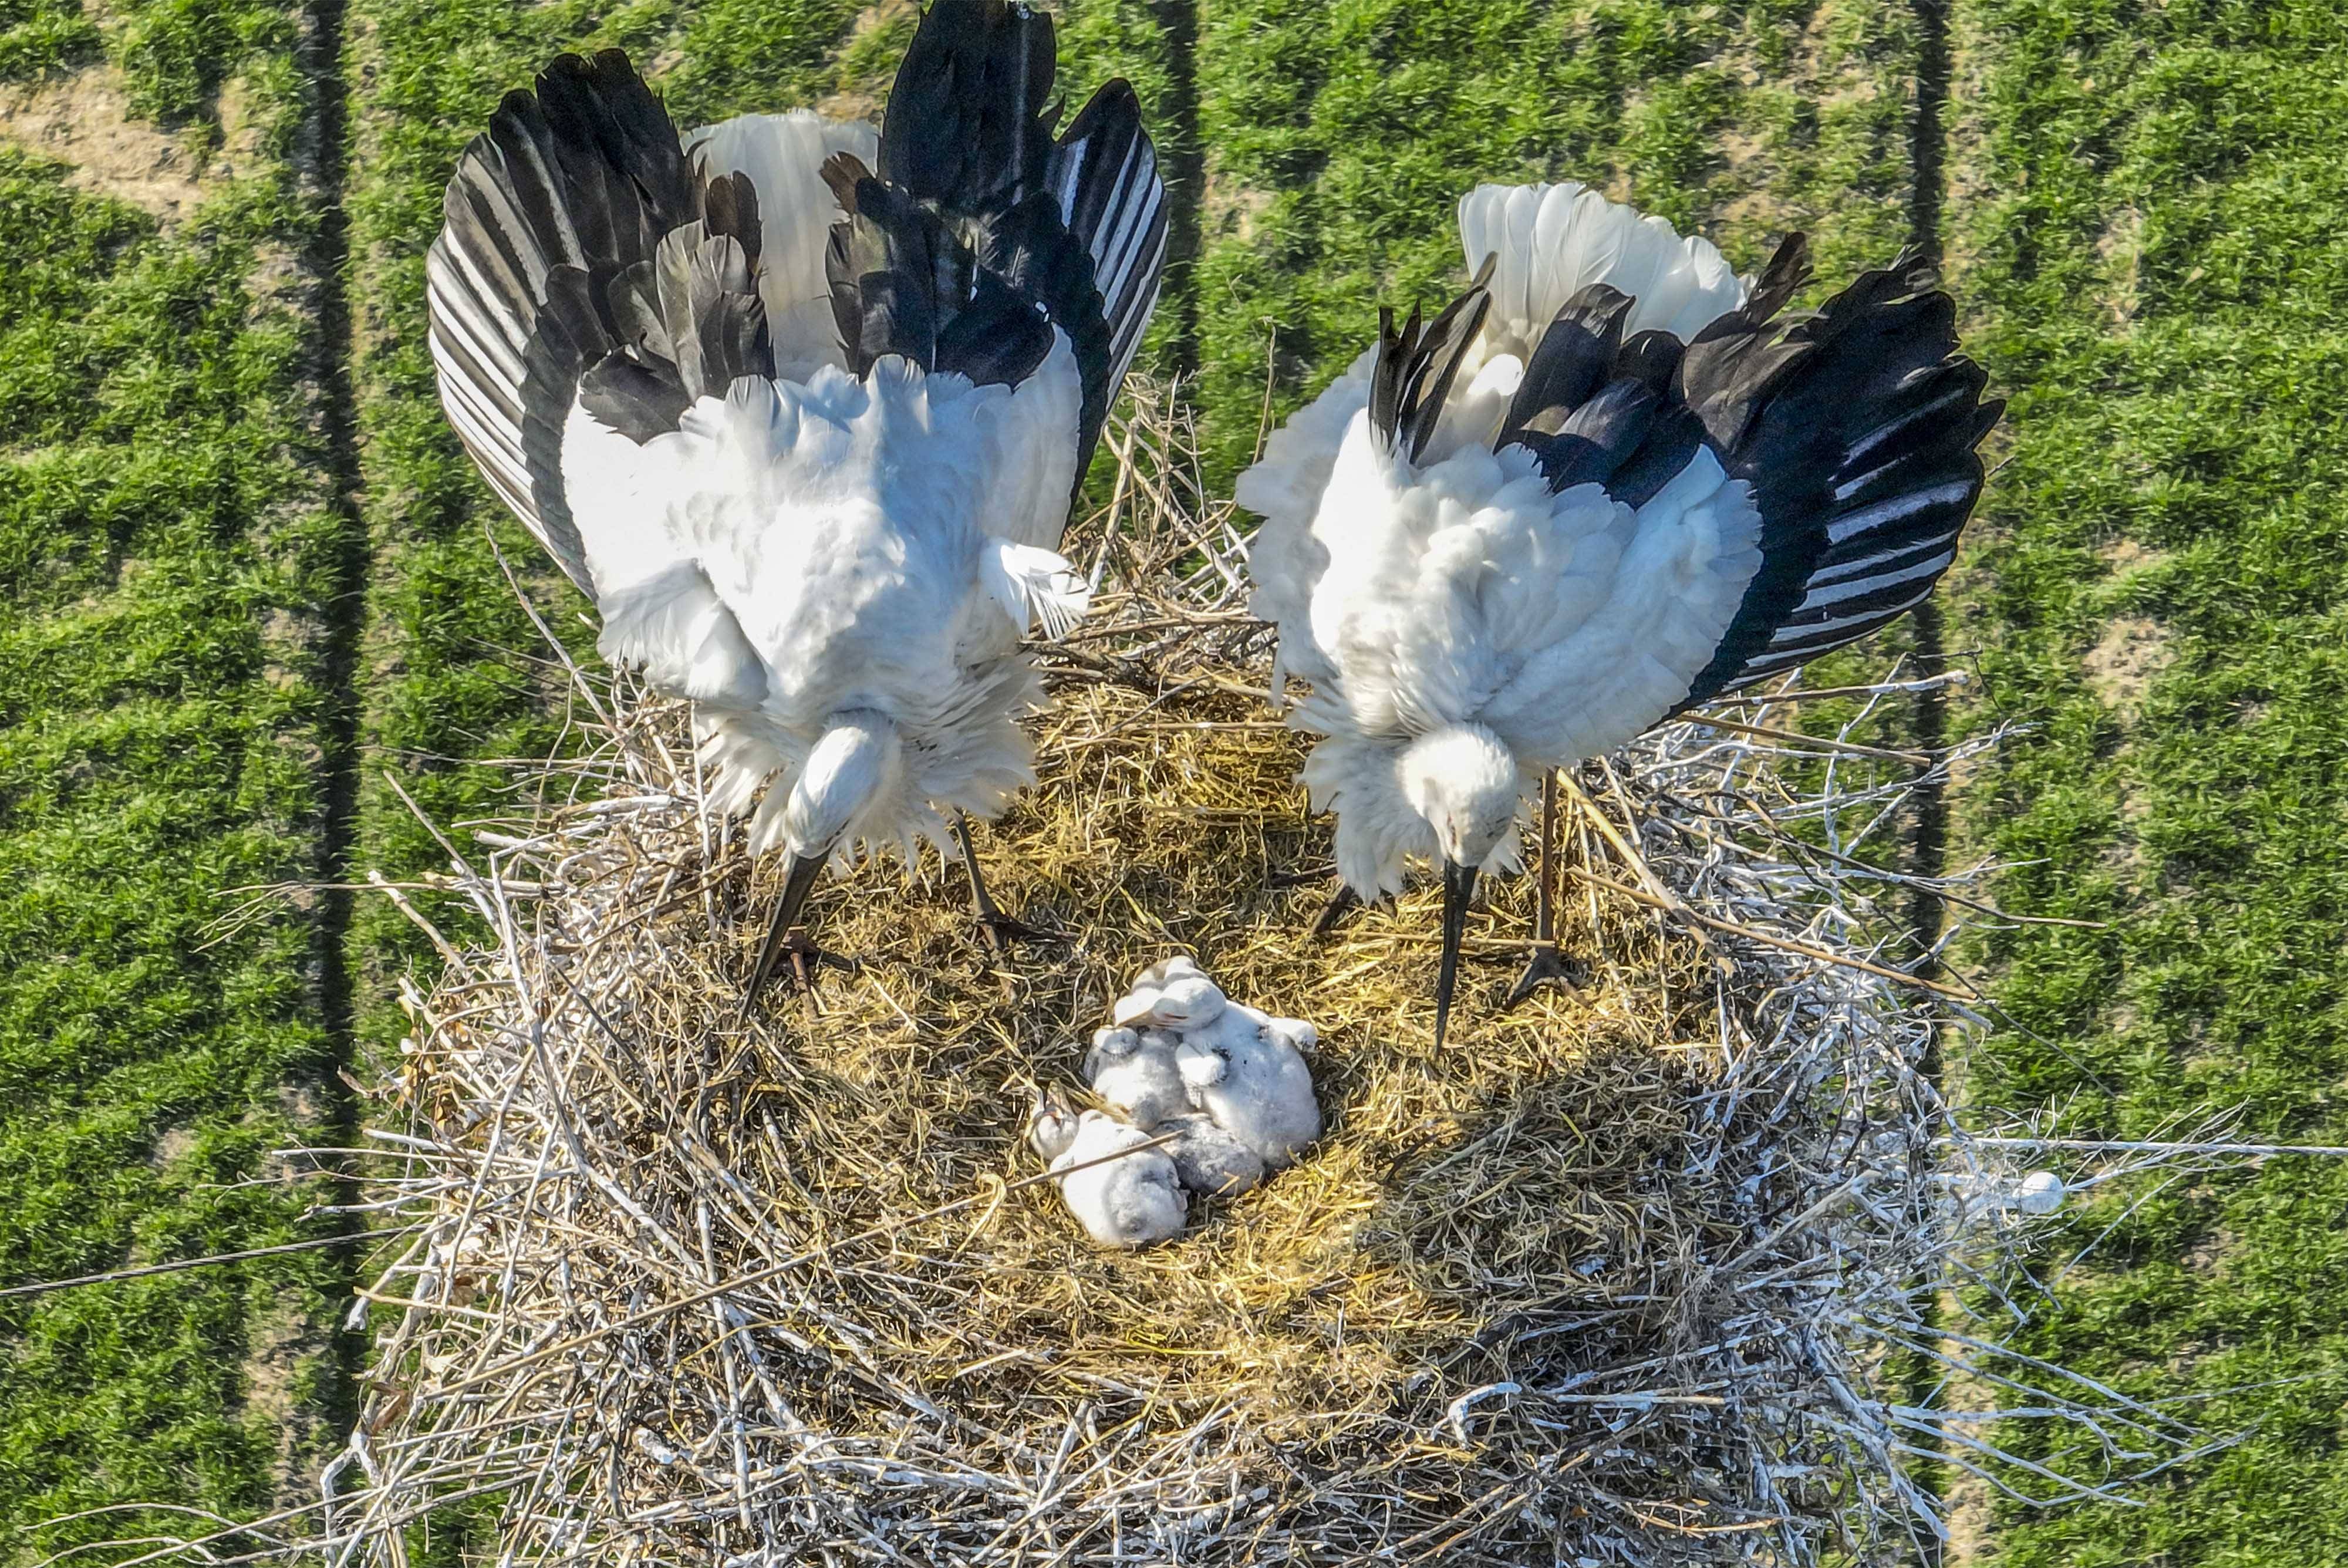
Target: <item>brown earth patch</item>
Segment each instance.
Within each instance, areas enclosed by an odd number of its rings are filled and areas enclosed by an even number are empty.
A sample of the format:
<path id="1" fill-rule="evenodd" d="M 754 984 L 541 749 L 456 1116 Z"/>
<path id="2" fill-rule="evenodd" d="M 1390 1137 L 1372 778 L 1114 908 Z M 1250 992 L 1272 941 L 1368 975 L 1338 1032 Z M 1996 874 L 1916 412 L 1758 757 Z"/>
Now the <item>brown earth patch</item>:
<path id="1" fill-rule="evenodd" d="M 2154 679 L 2173 662 L 2174 651 L 2162 626 L 2145 616 L 2115 617 L 2084 661 L 2084 673 L 2089 688 L 2107 708 L 2137 709 Z"/>
<path id="2" fill-rule="evenodd" d="M 0 90 L 0 138 L 70 165 L 68 182 L 73 188 L 129 203 L 168 224 L 183 220 L 221 186 L 262 160 L 261 139 L 244 83 L 231 81 L 219 97 L 216 145 L 205 131 L 170 132 L 135 115 L 122 71 L 109 63 Z"/>
<path id="3" fill-rule="evenodd" d="M 2121 537 L 2113 539 L 2097 548 L 2096 554 L 2115 574 L 2122 574 L 2147 569 L 2162 563 L 2168 559 L 2168 552 L 2150 548 L 2133 539 Z"/>
<path id="4" fill-rule="evenodd" d="M 2141 210 L 2129 205 L 2114 215 L 2099 237 L 2096 250 L 2107 275 L 2105 286 L 2096 294 L 2097 300 L 2107 309 L 2116 326 L 2133 322 L 2140 303 L 2140 271 L 2144 218 Z"/>

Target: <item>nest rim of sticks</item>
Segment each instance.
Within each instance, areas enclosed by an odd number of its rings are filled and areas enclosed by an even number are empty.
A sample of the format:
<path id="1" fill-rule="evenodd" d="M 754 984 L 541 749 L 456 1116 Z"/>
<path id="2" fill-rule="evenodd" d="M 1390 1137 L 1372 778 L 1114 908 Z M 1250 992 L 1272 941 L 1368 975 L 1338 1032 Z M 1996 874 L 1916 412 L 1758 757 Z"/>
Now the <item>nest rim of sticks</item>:
<path id="1" fill-rule="evenodd" d="M 1996 743 L 1975 737 L 1927 758 L 1743 718 L 1678 723 L 1567 782 L 1560 937 L 1581 982 L 1500 1016 L 1510 965 L 1471 971 L 1442 1057 L 1427 1048 L 1436 922 L 1425 891 L 1317 945 L 1306 934 L 1317 889 L 1271 885 L 1321 841 L 1290 781 L 1303 744 L 1260 706 L 1266 634 L 1243 613 L 1231 513 L 1208 502 L 1179 399 L 1146 387 L 1112 428 L 1118 480 L 1089 529 L 1099 610 L 1045 661 L 1056 706 L 1037 722 L 1040 788 L 979 841 L 999 899 L 1071 934 L 1056 952 L 991 963 L 961 911 L 959 871 L 891 864 L 832 880 L 811 907 L 820 940 L 866 955 L 859 971 L 737 1025 L 733 1006 L 773 888 L 702 804 L 684 711 L 613 679 L 577 686 L 591 746 L 542 778 L 565 798 L 524 823 L 476 826 L 428 891 L 471 916 L 469 937 L 414 887 L 385 889 L 434 938 L 447 971 L 403 995 L 414 1025 L 367 1208 L 414 1226 L 366 1294 L 383 1326 L 359 1429 L 329 1475 L 322 1538 L 337 1563 L 399 1562 L 402 1533 L 457 1496 L 496 1492 L 500 1555 L 633 1561 L 1222 1562 L 1446 1554 L 1456 1561 L 1794 1562 L 1901 1551 L 1940 1528 L 1939 1505 L 1910 1473 L 1929 1442 L 1887 1370 L 1951 1281 L 1991 1279 L 2028 1244 L 2029 1222 L 1978 1195 L 2014 1174 L 2013 1151 L 1968 1144 L 1923 1068 L 1934 1033 L 1965 1014 L 1961 986 L 1909 974 L 1899 920 L 1919 884 L 1863 858 L 1919 787 Z M 1089 1032 L 1137 968 L 1190 951 L 1235 999 L 1314 1021 L 1326 1134 L 1299 1164 L 1161 1248 L 1123 1255 L 1088 1247 L 1023 1140 L 1027 1085 L 1072 1087 Z M 1490 888 L 1468 949 L 1517 960 L 1533 895 L 1525 877 Z M 2030 1397 L 2093 1429 L 2106 1404 L 2049 1368 Z M 1859 713 L 1930 683 L 1885 679 L 1846 695 Z M 2107 1473 L 2056 1490 L 2102 1496 Z"/>

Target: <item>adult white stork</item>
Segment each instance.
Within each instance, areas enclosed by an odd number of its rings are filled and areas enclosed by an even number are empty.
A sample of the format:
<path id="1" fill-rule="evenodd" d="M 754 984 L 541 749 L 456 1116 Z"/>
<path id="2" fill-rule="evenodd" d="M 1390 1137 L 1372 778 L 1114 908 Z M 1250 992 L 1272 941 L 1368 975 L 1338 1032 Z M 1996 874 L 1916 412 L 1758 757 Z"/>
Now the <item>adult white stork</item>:
<path id="1" fill-rule="evenodd" d="M 803 976 L 814 954 L 797 922 L 826 861 L 945 841 L 951 813 L 989 937 L 1006 929 L 980 882 L 966 817 L 993 818 L 1033 776 L 1031 747 L 1014 721 L 1041 693 L 1021 639 L 1035 619 L 1056 632 L 1084 610 L 1086 586 L 1056 552 L 1076 487 L 1156 301 L 1166 245 L 1165 192 L 1134 91 L 1121 79 L 1101 88 L 1057 139 L 1053 21 L 1005 0 L 935 0 L 908 47 L 880 130 L 804 113 L 744 116 L 682 137 L 623 53 L 557 58 L 530 92 L 512 92 L 458 162 L 427 264 L 430 339 L 446 413 L 492 486 L 601 612 L 603 655 L 639 665 L 655 690 L 689 698 L 716 805 L 748 820 L 752 851 L 784 849 L 784 890 L 743 1002 L 746 1012 L 787 952 Z"/>
<path id="2" fill-rule="evenodd" d="M 1429 324 L 1382 311 L 1378 343 L 1272 438 L 1235 493 L 1264 520 L 1251 552 L 1255 610 L 1279 626 L 1278 666 L 1312 683 L 1293 721 L 1320 737 L 1303 771 L 1315 808 L 1334 810 L 1340 895 L 1370 899 L 1400 890 L 1410 857 L 1441 862 L 1445 894 L 1435 1037 L 1446 1029 L 1467 908 L 1479 871 L 1515 870 L 1525 796 L 1557 769 L 1606 752 L 1688 707 L 1870 634 L 1924 599 L 1948 566 L 1984 479 L 1974 448 L 2000 415 L 1978 367 L 1956 353 L 1952 304 L 1912 251 L 1808 315 L 1782 314 L 1809 272 L 1803 237 L 1792 236 L 1749 287 L 1710 244 L 1571 183 L 1476 189 L 1459 203 L 1459 231 L 1477 281 Z"/>

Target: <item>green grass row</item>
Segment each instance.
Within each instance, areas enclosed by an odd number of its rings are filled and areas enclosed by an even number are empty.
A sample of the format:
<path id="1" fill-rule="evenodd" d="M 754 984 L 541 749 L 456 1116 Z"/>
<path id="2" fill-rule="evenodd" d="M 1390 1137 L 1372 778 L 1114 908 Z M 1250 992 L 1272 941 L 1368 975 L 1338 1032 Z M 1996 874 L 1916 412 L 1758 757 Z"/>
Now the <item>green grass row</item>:
<path id="1" fill-rule="evenodd" d="M 241 887 L 316 876 L 336 701 L 325 622 L 351 534 L 333 503 L 314 357 L 319 334 L 296 264 L 315 239 L 316 203 L 294 174 L 306 115 L 294 13 L 263 0 L 118 0 L 102 12 L 41 0 L 0 7 L 0 78 L 91 70 L 119 85 L 136 114 L 201 160 L 222 144 L 221 101 L 236 104 L 234 173 L 170 229 L 47 158 L 0 142 L 0 1287 L 304 1238 L 314 1186 L 271 1182 L 270 1150 L 314 1138 L 334 1115 L 319 912 L 272 903 L 223 927 Z M 41 1520 L 140 1498 L 256 1514 L 313 1461 L 334 1378 L 328 1303 L 340 1287 L 331 1258 L 314 1253 L 56 1295 L 0 1299 L 0 1562 L 27 1562 L 82 1540 L 186 1528 L 185 1516 L 112 1515 L 45 1531 Z"/>
<path id="2" fill-rule="evenodd" d="M 1977 1099 L 2067 1102 L 2075 1131 L 2141 1138 L 2208 1104 L 2247 1106 L 2246 1137 L 2348 1144 L 2348 20 L 2329 0 L 1963 0 L 1958 6 L 1948 232 L 1980 352 L 2013 399 L 2002 471 L 1979 529 L 1955 641 L 1981 648 L 1982 710 L 2038 725 L 1962 802 L 1968 844 L 2011 861 L 2001 900 L 2028 912 L 2108 923 L 2097 931 L 2033 929 L 1982 944 L 2017 1030 L 1989 1042 L 1968 1069 Z M 2124 1216 L 2106 1204 L 2081 1218 L 2083 1235 L 2116 1222 L 2091 1268 L 2073 1273 L 2032 1348 L 2249 1439 L 2147 1488 L 2151 1507 L 2033 1517 L 2000 1511 L 1997 1561 L 2022 1565 L 2316 1568 L 2348 1556 L 2348 1161 L 2278 1159 L 2243 1174 L 2177 1184 Z"/>
<path id="3" fill-rule="evenodd" d="M 1393 0 L 1210 0 L 1202 9 L 1199 59 L 1200 134 L 1207 151 L 1198 298 L 1203 397 L 1218 472 L 1243 464 L 1258 438 L 1270 352 L 1273 408 L 1283 414 L 1349 363 L 1375 335 L 1376 304 L 1440 305 L 1465 282 L 1453 208 L 1473 183 L 1575 179 L 1715 239 L 1741 270 L 1756 268 L 1787 231 L 1808 231 L 1823 279 L 1842 282 L 1864 265 L 1888 263 L 1909 233 L 1911 198 L 1909 143 L 1917 41 L 1906 6 L 1872 0 L 1823 5 L 1778 0 L 1697 6 L 1654 0 L 1520 0 L 1437 5 Z"/>

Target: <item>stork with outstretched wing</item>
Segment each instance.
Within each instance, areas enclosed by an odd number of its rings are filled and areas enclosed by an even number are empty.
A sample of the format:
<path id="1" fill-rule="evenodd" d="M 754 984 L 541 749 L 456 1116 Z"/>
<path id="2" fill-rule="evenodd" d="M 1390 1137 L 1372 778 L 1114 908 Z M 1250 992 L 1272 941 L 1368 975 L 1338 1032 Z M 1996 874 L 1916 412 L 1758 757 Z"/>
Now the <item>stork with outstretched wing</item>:
<path id="1" fill-rule="evenodd" d="M 621 52 L 558 58 L 530 92 L 512 92 L 458 163 L 427 264 L 430 341 L 447 415 L 492 487 L 598 608 L 605 656 L 639 666 L 654 690 L 688 698 L 716 806 L 748 820 L 753 851 L 783 850 L 783 892 L 743 1000 L 746 1011 L 787 956 L 804 978 L 816 953 L 798 926 L 808 891 L 827 861 L 932 841 L 944 853 L 951 818 L 989 935 L 1011 932 L 981 882 L 967 818 L 994 818 L 1033 776 L 1031 746 L 1014 721 L 1042 696 L 1023 637 L 1036 622 L 1057 633 L 1084 612 L 1087 586 L 1057 552 L 1076 488 L 1156 302 L 1166 248 L 1166 193 L 1132 88 L 1107 83 L 1058 136 L 1052 20 L 1006 0 L 938 0 L 919 23 L 879 129 L 800 113 L 746 116 L 683 136 Z"/>
<path id="2" fill-rule="evenodd" d="M 1334 810 L 1341 899 L 1398 892 L 1413 856 L 1441 867 L 1445 898 L 1434 1033 L 1444 1037 L 1468 901 L 1479 872 L 1516 869 L 1525 802 L 1561 768 L 1606 752 L 1694 705 L 1866 636 L 1925 600 L 1949 565 L 1985 478 L 1974 449 L 2000 415 L 1978 366 L 1957 353 L 1952 304 L 1912 251 L 1804 315 L 1785 309 L 1809 273 L 1803 237 L 1789 238 L 1755 283 L 1741 281 L 1712 245 L 1574 184 L 1478 188 L 1459 203 L 1459 226 L 1474 283 L 1431 321 L 1382 319 L 1377 343 L 1272 438 L 1236 487 L 1239 502 L 1264 517 L 1250 558 L 1256 611 L 1280 628 L 1277 668 L 1312 683 L 1294 721 L 1320 736 L 1303 772 L 1315 807 Z"/>

